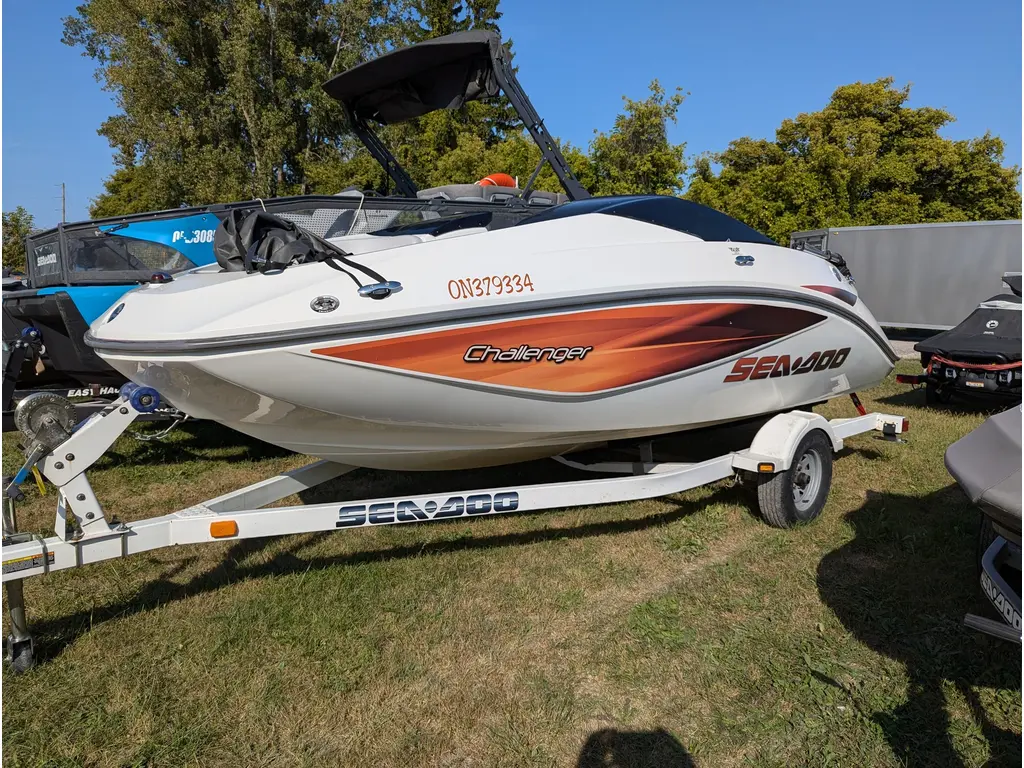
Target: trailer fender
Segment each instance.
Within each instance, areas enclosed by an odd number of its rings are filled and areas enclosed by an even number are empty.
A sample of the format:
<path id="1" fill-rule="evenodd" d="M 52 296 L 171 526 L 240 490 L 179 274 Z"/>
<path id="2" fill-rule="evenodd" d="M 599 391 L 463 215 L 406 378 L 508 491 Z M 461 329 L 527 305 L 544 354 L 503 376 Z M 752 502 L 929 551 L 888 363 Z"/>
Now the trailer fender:
<path id="1" fill-rule="evenodd" d="M 776 415 L 760 428 L 749 448 L 735 453 L 733 461 L 734 468 L 754 472 L 781 472 L 789 469 L 794 459 L 794 452 L 805 435 L 813 430 L 818 429 L 824 432 L 830 441 L 835 452 L 842 450 L 843 440 L 835 434 L 827 420 L 820 415 L 811 412 L 793 411 Z M 765 465 L 773 465 L 770 471 Z"/>

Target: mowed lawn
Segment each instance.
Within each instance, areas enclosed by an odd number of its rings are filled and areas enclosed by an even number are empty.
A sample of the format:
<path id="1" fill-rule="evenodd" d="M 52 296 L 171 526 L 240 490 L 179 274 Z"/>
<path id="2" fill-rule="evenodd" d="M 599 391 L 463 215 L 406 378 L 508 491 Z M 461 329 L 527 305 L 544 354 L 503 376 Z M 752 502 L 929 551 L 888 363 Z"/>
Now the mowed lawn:
<path id="1" fill-rule="evenodd" d="M 905 414 L 913 425 L 904 445 L 865 435 L 853 438 L 836 462 L 832 494 L 822 518 L 806 528 L 779 532 L 758 521 L 753 493 L 725 482 L 668 498 L 601 507 L 168 549 L 27 581 L 26 595 L 40 663 L 25 676 L 3 675 L 4 765 L 447 766 L 921 766 L 1021 764 L 1021 650 L 963 628 L 965 612 L 994 616 L 977 589 L 974 559 L 978 517 L 943 469 L 943 449 L 985 419 L 977 409 L 925 410 L 922 395 L 891 380 L 861 395 L 867 408 Z M 108 509 L 126 521 L 171 511 L 306 462 L 212 425 L 194 424 L 155 444 L 123 437 L 90 475 Z M 551 461 L 490 471 L 421 475 L 358 471 L 303 499 L 323 501 L 446 491 L 577 476 Z M 20 512 L 23 529 L 51 531 L 55 498 L 30 489 Z M 854 415 L 849 399 L 818 408 L 826 416 Z M 13 435 L 3 438 L 5 470 L 18 459 Z"/>

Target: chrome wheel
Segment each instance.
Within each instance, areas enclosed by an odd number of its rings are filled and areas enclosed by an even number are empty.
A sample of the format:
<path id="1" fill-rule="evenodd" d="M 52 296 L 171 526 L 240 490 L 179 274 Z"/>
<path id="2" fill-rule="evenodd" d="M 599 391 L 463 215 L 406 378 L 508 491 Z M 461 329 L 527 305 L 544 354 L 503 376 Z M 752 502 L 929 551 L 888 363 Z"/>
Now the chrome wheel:
<path id="1" fill-rule="evenodd" d="M 794 467 L 793 481 L 792 488 L 794 505 L 799 512 L 804 512 L 813 506 L 817 500 L 822 481 L 822 462 L 821 458 L 816 450 L 810 449 L 801 455 Z"/>

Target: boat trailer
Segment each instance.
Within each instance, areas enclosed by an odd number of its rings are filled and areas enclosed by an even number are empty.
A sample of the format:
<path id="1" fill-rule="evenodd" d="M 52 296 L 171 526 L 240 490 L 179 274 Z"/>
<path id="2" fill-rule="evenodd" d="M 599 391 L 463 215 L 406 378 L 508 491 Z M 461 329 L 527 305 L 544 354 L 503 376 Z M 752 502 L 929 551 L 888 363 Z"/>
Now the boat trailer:
<path id="1" fill-rule="evenodd" d="M 892 442 L 910 426 L 903 417 L 876 413 L 829 420 L 812 412 L 794 411 L 775 415 L 759 429 L 750 447 L 695 463 L 656 462 L 647 442 L 638 461 L 607 461 L 588 464 L 574 458 L 556 457 L 562 463 L 578 469 L 623 476 L 414 496 L 267 508 L 270 504 L 350 472 L 358 467 L 320 460 L 190 507 L 157 517 L 124 523 L 104 511 L 85 473 L 133 422 L 160 407 L 160 395 L 152 389 L 127 383 L 114 403 L 77 425 L 74 406 L 53 394 L 34 394 L 19 403 L 18 424 L 28 441 L 26 462 L 5 488 L 2 548 L 2 579 L 6 589 L 11 624 L 5 652 L 15 671 L 24 671 L 34 664 L 33 639 L 26 620 L 23 581 L 28 578 L 171 546 L 375 526 L 615 503 L 670 495 L 737 475 L 757 478 L 760 512 L 771 525 L 786 527 L 806 522 L 819 514 L 830 489 L 832 453 L 841 450 L 845 438 L 875 430 Z M 47 538 L 17 530 L 15 504 L 24 498 L 19 486 L 38 472 L 58 488 L 54 535 Z"/>

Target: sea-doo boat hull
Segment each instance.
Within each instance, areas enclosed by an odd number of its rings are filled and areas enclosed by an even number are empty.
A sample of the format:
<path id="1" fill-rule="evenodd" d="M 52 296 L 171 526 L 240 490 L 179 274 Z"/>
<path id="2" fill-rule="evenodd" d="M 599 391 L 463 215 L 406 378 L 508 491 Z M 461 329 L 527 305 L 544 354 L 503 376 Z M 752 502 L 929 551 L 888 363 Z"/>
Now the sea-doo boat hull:
<path id="1" fill-rule="evenodd" d="M 602 349 L 583 333 L 568 337 L 576 347 L 547 345 L 530 337 L 530 319 L 454 327 L 447 330 L 349 341 L 294 345 L 267 350 L 148 360 L 106 353 L 106 360 L 136 382 L 157 388 L 164 397 L 196 418 L 211 418 L 241 432 L 294 451 L 343 463 L 387 469 L 422 470 L 488 466 L 555 455 L 605 442 L 705 427 L 814 403 L 876 383 L 892 365 L 849 321 L 807 313 L 818 321 L 806 330 L 765 344 L 752 339 L 748 350 L 729 354 L 730 339 L 701 342 L 701 352 L 720 356 L 660 377 L 635 366 L 640 350 L 626 349 L 590 374 L 631 382 L 615 389 L 568 395 L 551 387 L 574 387 L 572 368 Z M 492 349 L 508 350 L 490 343 L 496 327 L 509 334 L 519 329 L 517 352 L 552 348 L 556 353 L 592 347 L 582 358 L 505 373 L 537 377 L 537 388 L 492 385 L 478 379 L 477 369 L 501 367 L 489 359 L 471 364 L 462 359 L 474 345 L 459 338 L 481 339 Z M 414 349 L 425 335 L 437 342 L 439 334 L 445 350 L 437 356 L 438 367 L 465 365 L 465 378 L 423 374 L 413 369 L 423 361 L 414 357 L 391 357 L 385 366 L 348 359 L 385 346 Z M 794 311 L 782 304 L 749 302 L 743 305 L 754 317 Z M 641 305 L 640 309 L 698 309 L 718 302 L 688 302 L 679 304 Z M 555 317 L 585 326 L 597 311 L 569 312 Z M 683 348 L 668 352 L 682 357 Z"/>
<path id="2" fill-rule="evenodd" d="M 274 275 L 192 274 L 129 294 L 116 316 L 93 326 L 88 340 L 109 363 L 135 382 L 156 388 L 168 401 L 196 418 L 209 418 L 287 449 L 345 463 L 389 469 L 441 469 L 494 465 L 553 455 L 599 443 L 693 429 L 799 407 L 877 384 L 892 368 L 894 354 L 847 279 L 815 255 L 758 243 L 704 242 L 691 235 L 621 217 L 590 214 L 364 254 L 376 269 L 401 277 L 402 290 L 379 302 L 357 296 L 348 276 L 320 264 L 300 265 Z M 494 276 L 503 294 L 475 295 L 476 280 L 449 276 L 499 272 L 500 264 L 513 264 L 512 293 Z M 641 265 L 617 256 L 625 249 L 645 254 Z"/>

